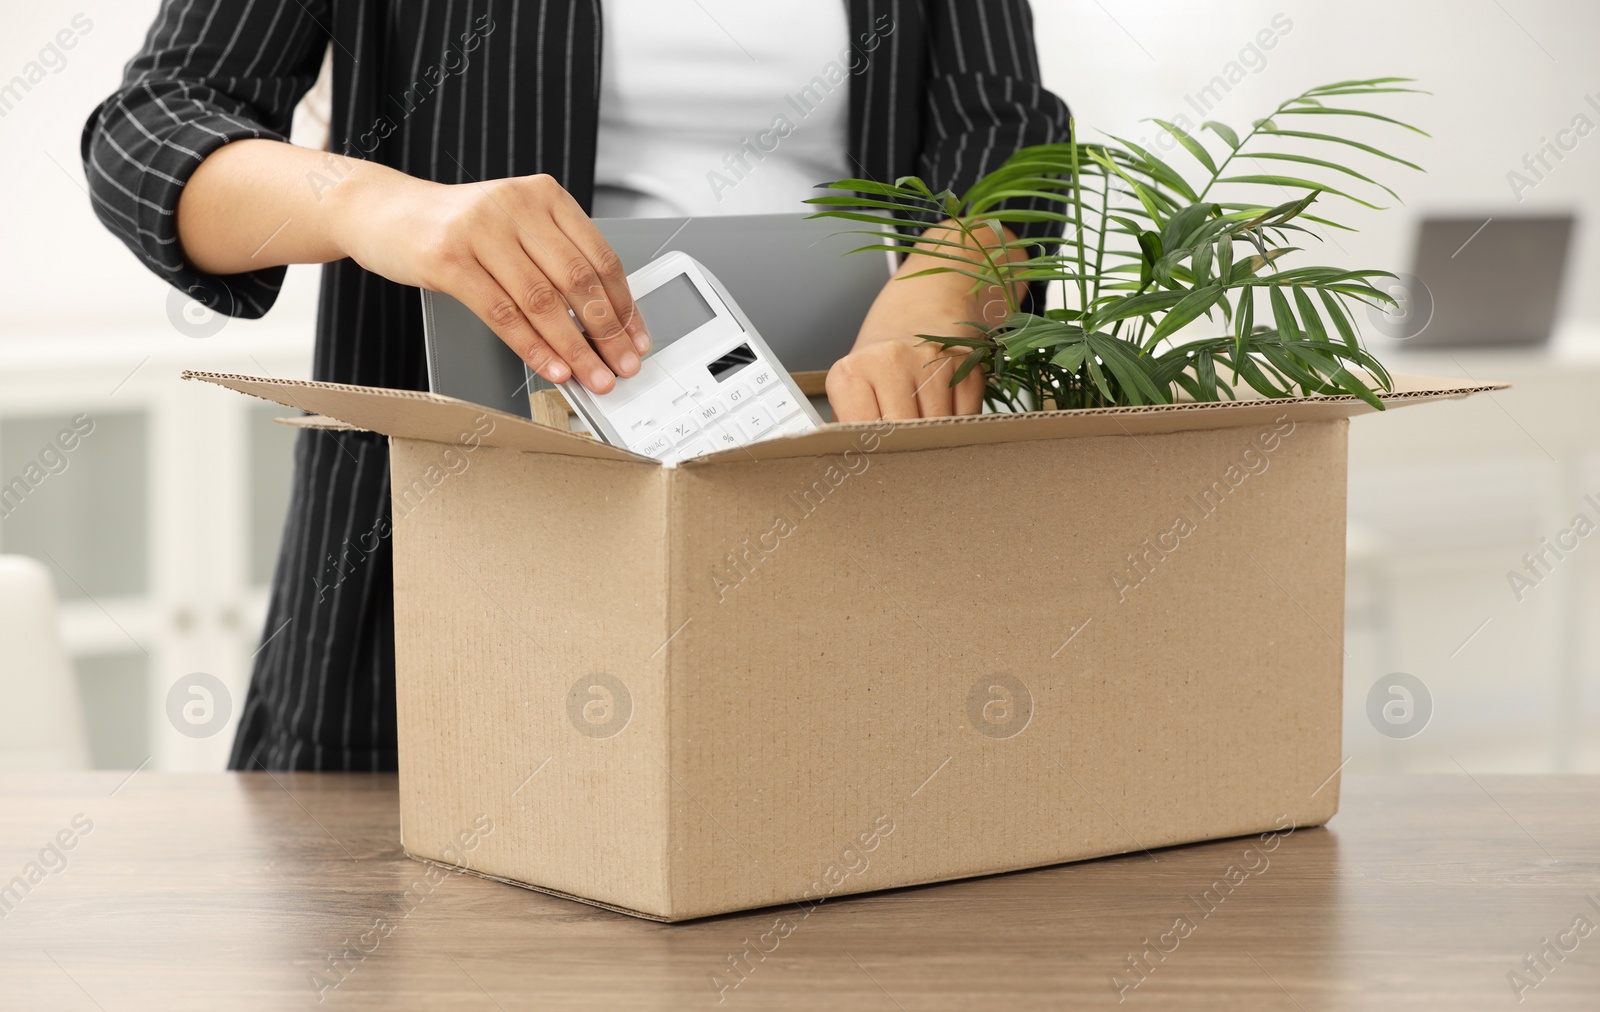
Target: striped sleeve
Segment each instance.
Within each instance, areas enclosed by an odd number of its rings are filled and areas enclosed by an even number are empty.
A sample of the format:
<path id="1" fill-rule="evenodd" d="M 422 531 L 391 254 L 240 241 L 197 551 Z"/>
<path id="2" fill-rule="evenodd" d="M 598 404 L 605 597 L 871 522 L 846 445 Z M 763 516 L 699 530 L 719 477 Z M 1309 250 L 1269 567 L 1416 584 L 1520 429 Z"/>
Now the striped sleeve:
<path id="1" fill-rule="evenodd" d="M 177 237 L 176 210 L 183 187 L 203 159 L 224 144 L 247 137 L 286 140 L 296 104 L 315 81 L 327 43 L 328 0 L 165 0 L 138 54 L 126 65 L 122 86 L 91 113 L 81 136 L 81 153 L 94 212 L 154 273 L 219 313 L 250 318 L 262 316 L 275 300 L 286 270 L 280 267 L 224 277 L 193 271 L 185 262 Z"/>
<path id="2" fill-rule="evenodd" d="M 949 187 L 959 194 L 1020 149 L 1035 145 L 1068 141 L 1070 112 L 1064 101 L 1043 87 L 1034 36 L 1032 14 L 1027 0 L 929 0 L 927 106 L 928 133 L 919 164 L 919 174 L 936 188 Z M 1059 229 L 1053 222 L 1014 225 L 1020 237 L 1047 235 Z M 1045 208 L 1043 203 L 1024 200 L 1009 206 Z"/>

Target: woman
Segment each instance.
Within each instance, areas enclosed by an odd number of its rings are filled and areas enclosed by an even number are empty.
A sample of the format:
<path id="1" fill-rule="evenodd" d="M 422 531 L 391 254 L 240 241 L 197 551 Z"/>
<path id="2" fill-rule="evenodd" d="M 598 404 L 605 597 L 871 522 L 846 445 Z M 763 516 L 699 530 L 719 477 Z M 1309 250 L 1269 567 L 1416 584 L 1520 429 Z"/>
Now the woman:
<path id="1" fill-rule="evenodd" d="M 851 176 L 887 180 L 914 174 L 959 191 L 1020 147 L 1066 139 L 1067 107 L 1041 87 L 1027 0 L 603 0 L 521 0 L 166 0 L 123 84 L 87 121 L 82 148 L 96 213 L 159 275 L 219 311 L 253 319 L 271 307 L 288 263 L 324 263 L 313 377 L 343 383 L 427 389 L 417 286 L 448 292 L 469 305 L 543 377 L 605 392 L 649 350 L 648 322 L 635 313 L 620 264 L 588 217 L 798 211 L 814 184 Z M 391 561 L 387 542 L 332 590 L 317 580 L 350 531 L 369 531 L 390 509 L 386 442 L 368 433 L 304 431 L 298 439 L 291 507 L 275 572 L 266 630 L 231 760 L 232 768 L 392 769 L 396 766 Z M 873 307 L 850 354 L 831 369 L 826 390 L 841 421 L 950 415 L 980 410 L 982 376 L 949 387 L 949 366 L 917 333 L 949 333 L 984 310 L 959 274 L 890 282 Z M 287 144 L 292 110 L 313 82 L 331 42 L 333 74 L 330 153 Z M 940 263 L 913 252 L 900 276 Z M 569 318 L 568 305 L 582 311 L 592 346 Z"/>

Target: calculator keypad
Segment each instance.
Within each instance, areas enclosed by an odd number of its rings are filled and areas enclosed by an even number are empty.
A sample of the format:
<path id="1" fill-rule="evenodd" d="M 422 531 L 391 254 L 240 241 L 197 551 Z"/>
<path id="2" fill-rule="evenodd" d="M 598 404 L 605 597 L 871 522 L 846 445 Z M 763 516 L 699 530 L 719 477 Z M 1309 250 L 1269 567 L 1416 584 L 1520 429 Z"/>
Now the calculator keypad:
<path id="1" fill-rule="evenodd" d="M 652 398 L 651 403 L 612 417 L 631 450 L 661 460 L 684 460 L 774 436 L 813 430 L 813 421 L 802 412 L 797 398 L 777 376 L 773 367 L 757 362 L 720 386 L 708 381 L 685 390 L 679 386 L 672 397 Z"/>

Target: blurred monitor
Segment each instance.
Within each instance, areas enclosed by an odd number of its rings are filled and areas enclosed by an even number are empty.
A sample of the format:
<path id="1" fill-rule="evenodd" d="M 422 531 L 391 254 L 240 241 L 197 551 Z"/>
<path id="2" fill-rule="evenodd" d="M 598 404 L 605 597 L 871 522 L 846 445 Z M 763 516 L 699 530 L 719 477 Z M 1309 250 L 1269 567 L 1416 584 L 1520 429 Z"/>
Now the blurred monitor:
<path id="1" fill-rule="evenodd" d="M 1575 220 L 1573 215 L 1536 217 L 1485 215 L 1459 218 L 1431 217 L 1421 221 L 1413 273 L 1423 286 L 1409 295 L 1420 302 L 1415 308 L 1420 331 L 1409 338 L 1411 348 L 1469 348 L 1541 346 L 1549 341 L 1555 323 Z M 1421 300 L 1431 300 L 1431 306 L 1420 305 Z"/>

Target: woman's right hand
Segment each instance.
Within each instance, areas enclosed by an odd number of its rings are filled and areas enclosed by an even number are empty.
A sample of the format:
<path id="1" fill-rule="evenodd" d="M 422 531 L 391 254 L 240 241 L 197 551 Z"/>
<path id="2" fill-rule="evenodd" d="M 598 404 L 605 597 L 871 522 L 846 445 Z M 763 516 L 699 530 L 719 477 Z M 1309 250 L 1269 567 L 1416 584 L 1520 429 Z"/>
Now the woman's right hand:
<path id="1" fill-rule="evenodd" d="M 556 384 L 575 376 L 588 390 L 601 394 L 613 389 L 616 376 L 634 376 L 650 346 L 650 337 L 630 295 L 621 261 L 574 198 L 548 174 L 461 184 L 433 183 L 390 170 L 351 178 L 329 190 L 330 201 L 336 201 L 337 241 L 343 252 L 368 270 L 398 283 L 450 294 L 471 309 L 540 376 Z M 593 340 L 592 345 L 568 311 L 569 305 Z"/>

